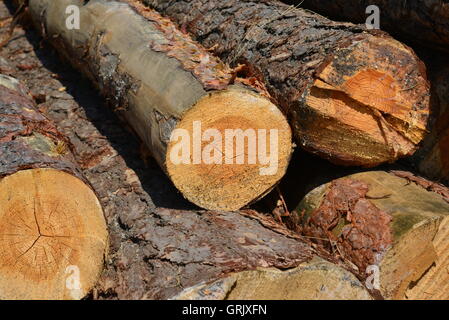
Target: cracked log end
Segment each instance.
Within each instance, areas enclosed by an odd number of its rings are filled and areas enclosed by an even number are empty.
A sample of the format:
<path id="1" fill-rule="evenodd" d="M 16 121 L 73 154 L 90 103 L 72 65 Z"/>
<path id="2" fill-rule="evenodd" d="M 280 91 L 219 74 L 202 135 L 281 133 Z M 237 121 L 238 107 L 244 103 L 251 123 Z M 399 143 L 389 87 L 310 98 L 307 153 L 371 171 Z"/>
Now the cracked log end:
<path id="1" fill-rule="evenodd" d="M 197 285 L 186 289 L 172 299 L 180 300 L 302 300 L 372 300 L 371 296 L 363 285 L 353 274 L 336 265 L 316 257 L 311 262 L 304 263 L 297 267 L 289 270 L 283 271 L 273 268 L 261 268 L 254 270 L 234 273 L 224 278 L 211 283 Z"/>
<path id="2" fill-rule="evenodd" d="M 19 171 L 0 180 L 0 237 L 1 241 L 0 270 L 0 299 L 81 299 L 92 289 L 102 269 L 107 242 L 107 232 L 102 209 L 93 191 L 81 180 L 67 173 L 52 169 L 33 169 Z"/>
<path id="3" fill-rule="evenodd" d="M 406 292 L 407 299 L 416 300 L 449 300 L 449 217 L 442 220 L 439 226 L 439 230 L 433 241 L 433 244 L 437 257 L 433 264 L 419 280 L 410 288 Z"/>
<path id="4" fill-rule="evenodd" d="M 246 89 L 235 87 L 231 87 L 226 90 L 214 92 L 202 98 L 190 109 L 183 116 L 175 129 L 186 129 L 192 139 L 191 144 L 195 144 L 195 139 L 194 121 L 200 121 L 203 138 L 200 151 L 196 156 L 202 158 L 200 163 L 195 164 L 195 148 L 191 147 L 191 156 L 188 164 L 175 164 L 172 160 L 172 154 L 179 154 L 179 140 L 175 140 L 169 143 L 167 151 L 166 162 L 168 174 L 175 185 L 187 199 L 201 207 L 211 210 L 227 210 L 231 211 L 239 209 L 263 196 L 272 189 L 285 173 L 292 152 L 291 135 L 291 130 L 286 119 L 276 106 L 272 104 L 269 100 Z M 247 135 L 241 140 L 230 135 L 230 131 L 241 129 Z M 206 139 L 203 134 L 209 129 L 216 129 L 217 136 Z M 213 157 L 210 162 L 205 158 L 206 154 Z M 266 155 L 270 160 L 265 162 L 262 156 Z M 240 143 L 242 149 L 237 148 Z"/>
<path id="5" fill-rule="evenodd" d="M 430 192 L 406 179 L 381 171 L 373 171 L 353 175 L 316 188 L 305 197 L 297 210 L 303 214 L 304 233 L 311 237 L 333 241 L 343 259 L 355 265 L 361 277 L 368 277 L 367 266 L 378 265 L 380 270 L 380 291 L 383 297 L 389 299 L 405 299 L 407 290 L 409 296 L 427 298 L 421 294 L 430 286 L 438 296 L 447 294 L 447 268 L 449 267 L 448 252 L 447 222 L 449 218 L 449 204 L 438 194 Z M 434 274 L 427 276 L 429 267 Z M 325 246 L 330 242 L 324 241 Z"/>
<path id="6" fill-rule="evenodd" d="M 383 163 L 392 162 L 401 157 L 413 154 L 425 134 L 429 113 L 429 87 L 424 66 L 411 49 L 390 38 L 365 34 L 357 36 L 348 44 L 341 46 L 316 73 L 316 79 L 305 95 L 304 103 L 307 113 L 300 122 L 299 133 L 305 148 L 312 150 L 337 164 L 370 167 Z"/>

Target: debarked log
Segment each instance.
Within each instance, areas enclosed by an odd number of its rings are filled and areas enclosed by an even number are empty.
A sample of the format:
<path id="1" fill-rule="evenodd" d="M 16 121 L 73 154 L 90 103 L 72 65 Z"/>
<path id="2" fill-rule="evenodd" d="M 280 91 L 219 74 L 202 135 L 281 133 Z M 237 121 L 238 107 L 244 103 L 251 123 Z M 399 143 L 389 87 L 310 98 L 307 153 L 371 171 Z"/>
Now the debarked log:
<path id="1" fill-rule="evenodd" d="M 39 112 L 24 86 L 15 79 L 4 75 L 0 75 L 0 255 L 0 299 L 79 299 L 84 297 L 96 283 L 101 273 L 108 244 L 108 237 L 102 208 L 94 192 L 79 170 L 70 151 L 70 144 L 49 119 Z"/>
<path id="2" fill-rule="evenodd" d="M 236 79 L 236 73 L 175 27 L 173 23 L 141 5 L 114 1 L 95 0 L 87 2 L 79 0 L 31 0 L 29 4 L 30 13 L 39 30 L 45 30 L 44 34 L 60 53 L 93 81 L 110 103 L 139 136 L 185 198 L 206 209 L 236 210 L 260 198 L 272 189 L 285 172 L 291 155 L 291 130 L 282 112 L 272 103 L 266 90 L 253 79 Z M 80 11 L 80 29 L 71 29 L 66 26 L 66 7 L 75 5 Z"/>

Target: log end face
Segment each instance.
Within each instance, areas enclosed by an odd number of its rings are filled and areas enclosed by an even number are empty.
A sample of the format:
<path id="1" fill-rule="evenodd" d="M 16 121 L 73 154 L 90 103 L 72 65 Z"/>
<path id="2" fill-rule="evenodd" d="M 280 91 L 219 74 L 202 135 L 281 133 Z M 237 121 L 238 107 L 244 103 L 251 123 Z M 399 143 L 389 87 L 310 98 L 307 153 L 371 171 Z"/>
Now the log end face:
<path id="1" fill-rule="evenodd" d="M 426 300 L 430 299 L 435 300 L 449 300 L 449 217 L 447 217 L 442 220 L 439 226 L 438 232 L 433 241 L 433 243 L 437 256 L 436 260 L 420 279 L 408 288 L 405 294 L 405 298 L 412 300 Z"/>
<path id="2" fill-rule="evenodd" d="M 425 136 L 429 112 L 429 87 L 424 66 L 411 49 L 390 38 L 363 34 L 338 49 L 317 72 L 315 80 L 303 99 L 310 113 L 299 122 L 303 125 L 298 130 L 306 149 L 310 149 L 338 164 L 370 167 L 389 162 L 393 162 L 401 157 L 411 155 Z"/>
<path id="3" fill-rule="evenodd" d="M 187 199 L 201 207 L 212 210 L 236 210 L 265 195 L 280 179 L 285 174 L 292 150 L 291 131 L 287 121 L 279 109 L 268 100 L 240 86 L 235 86 L 222 91 L 217 91 L 200 99 L 197 104 L 186 113 L 173 132 L 167 151 L 166 162 L 167 171 L 175 185 Z"/>
<path id="4" fill-rule="evenodd" d="M 102 209 L 93 191 L 79 179 L 67 173 L 52 169 L 33 169 L 19 171 L 0 180 L 0 236 L 1 240 L 0 271 L 0 299 L 81 299 L 92 289 L 102 269 L 108 241 L 106 227 Z"/>

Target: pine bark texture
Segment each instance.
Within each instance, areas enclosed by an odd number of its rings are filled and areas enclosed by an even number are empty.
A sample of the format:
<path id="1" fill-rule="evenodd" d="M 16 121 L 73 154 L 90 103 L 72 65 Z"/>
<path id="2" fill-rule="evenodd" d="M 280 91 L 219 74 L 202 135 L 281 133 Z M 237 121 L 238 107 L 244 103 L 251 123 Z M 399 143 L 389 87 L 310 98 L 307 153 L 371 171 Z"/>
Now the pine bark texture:
<path id="1" fill-rule="evenodd" d="M 143 141 L 159 164 L 168 174 L 176 186 L 187 199 L 201 207 L 211 209 L 236 210 L 261 197 L 272 189 L 285 172 L 291 154 L 291 131 L 283 114 L 271 101 L 267 90 L 248 79 L 236 79 L 235 72 L 186 35 L 177 30 L 174 24 L 138 3 L 96 0 L 85 3 L 79 0 L 50 1 L 46 0 L 31 0 L 29 4 L 30 13 L 37 27 L 63 56 L 92 80 L 114 109 Z M 175 142 L 170 141 L 172 132 L 177 128 L 187 129 L 191 133 L 194 121 L 202 122 L 205 131 L 207 125 L 218 125 L 220 130 L 232 129 L 240 123 L 259 129 L 272 128 L 278 130 L 278 169 L 273 175 L 261 175 L 257 165 L 219 165 L 175 164 L 170 157 Z M 80 10 L 80 29 L 69 30 L 66 25 L 66 8 L 70 5 L 76 5 Z"/>
<path id="2" fill-rule="evenodd" d="M 274 1 L 247 1 L 190 0 L 180 1 L 158 0 L 139 0 L 171 18 L 205 46 L 215 48 L 215 52 L 225 61 L 233 65 L 240 63 L 245 64 L 248 72 L 262 80 L 271 94 L 288 116 L 297 139 L 304 148 L 338 164 L 372 166 L 385 162 L 392 162 L 399 157 L 412 154 L 423 137 L 428 117 L 428 87 L 424 66 L 411 49 L 397 42 L 382 32 L 369 32 L 360 26 L 333 22 L 321 16 Z"/>
<path id="3" fill-rule="evenodd" d="M 449 50 L 449 5 L 446 1 L 438 0 L 423 1 L 417 0 L 398 1 L 394 0 L 327 0 L 308 0 L 303 2 L 296 0 L 287 0 L 284 2 L 310 9 L 332 19 L 343 21 L 349 21 L 357 23 L 364 23 L 372 12 L 366 13 L 367 6 L 374 5 L 379 6 L 380 12 L 380 28 L 402 39 L 435 48 Z"/>
<path id="4" fill-rule="evenodd" d="M 34 102 L 24 86 L 15 79 L 5 75 L 0 75 L 0 121 L 1 125 L 0 138 L 0 178 L 16 173 L 17 171 L 38 168 L 51 168 L 67 172 L 84 181 L 85 181 L 79 170 L 70 151 L 70 144 L 64 136 L 59 132 L 51 121 L 35 108 Z"/>

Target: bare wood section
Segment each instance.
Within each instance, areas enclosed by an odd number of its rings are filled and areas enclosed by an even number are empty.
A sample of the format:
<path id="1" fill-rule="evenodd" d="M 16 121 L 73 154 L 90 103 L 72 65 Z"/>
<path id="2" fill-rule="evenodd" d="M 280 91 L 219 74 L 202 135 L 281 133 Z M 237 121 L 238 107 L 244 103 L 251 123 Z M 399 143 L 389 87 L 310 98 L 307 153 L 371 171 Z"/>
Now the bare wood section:
<path id="1" fill-rule="evenodd" d="M 400 157 L 411 155 L 424 135 L 429 113 L 429 89 L 424 66 L 411 49 L 380 32 L 369 33 L 356 25 L 332 22 L 321 16 L 285 5 L 276 1 L 217 1 L 196 0 L 190 1 L 140 0 L 173 19 L 182 27 L 207 47 L 214 47 L 217 54 L 230 64 L 245 63 L 248 72 L 261 80 L 288 116 L 298 142 L 306 149 L 337 164 L 350 165 L 373 166 L 387 162 L 392 162 Z"/>
<path id="2" fill-rule="evenodd" d="M 438 233 L 434 238 L 433 242 L 437 256 L 437 258 L 434 263 L 415 286 L 407 290 L 405 295 L 407 299 L 416 300 L 416 299 L 425 300 L 448 300 L 449 298 L 449 250 L 449 245 L 448 241 L 449 237 L 449 219 L 445 217 L 440 224 Z"/>
<path id="3" fill-rule="evenodd" d="M 372 12 L 366 13 L 367 6 L 374 5 L 379 6 L 380 14 L 380 25 L 381 29 L 387 31 L 396 36 L 402 39 L 435 48 L 449 50 L 449 4 L 440 0 L 432 0 L 423 2 L 418 0 L 399 1 L 393 0 L 310 0 L 302 2 L 298 0 L 285 0 L 284 2 L 310 9 L 327 17 L 341 21 L 349 21 L 357 23 L 365 23 L 368 17 Z"/>
<path id="4" fill-rule="evenodd" d="M 0 298 L 25 300 L 30 299 L 80 299 L 87 295 L 96 283 L 102 270 L 107 241 L 107 232 L 102 209 L 93 191 L 79 179 L 67 173 L 52 169 L 30 169 L 17 172 L 0 180 L 0 244 L 1 248 L 0 263 Z"/>
<path id="5" fill-rule="evenodd" d="M 380 270 L 380 292 L 383 297 L 390 299 L 403 299 L 408 288 L 418 287 L 424 274 L 439 258 L 446 256 L 447 239 L 441 240 L 446 231 L 444 226 L 447 222 L 449 211 L 449 204 L 438 194 L 427 191 L 420 186 L 407 181 L 406 177 L 402 178 L 385 172 L 375 171 L 356 174 L 336 180 L 315 189 L 306 196 L 297 209 L 302 218 L 303 233 L 322 243 L 343 260 L 350 262 L 362 277 L 368 277 L 367 268 L 371 265 L 377 265 Z M 435 268 L 435 273 L 444 278 L 447 266 L 447 261 Z M 444 286 L 445 282 L 433 284 L 441 290 Z M 440 239 L 438 245 L 435 239 Z"/>
<path id="6" fill-rule="evenodd" d="M 353 274 L 333 264 L 319 258 L 315 258 L 309 262 L 292 269 L 284 271 L 273 269 L 260 268 L 256 270 L 232 274 L 224 278 L 210 283 L 200 284 L 186 289 L 171 299 L 180 300 L 371 300 L 372 298 L 366 289 Z"/>
<path id="7" fill-rule="evenodd" d="M 269 95 L 262 86 L 247 84 L 252 81 L 235 79 L 235 72 L 176 28 L 170 21 L 136 3 L 126 3 L 115 1 L 91 1 L 86 4 L 78 0 L 51 1 L 47 0 L 31 0 L 30 11 L 37 26 L 45 25 L 47 39 L 76 67 L 84 72 L 96 84 L 115 110 L 119 113 L 146 144 L 154 157 L 187 199 L 203 208 L 235 210 L 261 197 L 273 187 L 284 174 L 290 158 L 291 148 L 291 135 L 289 126 L 284 116 L 269 99 Z M 228 163 L 225 168 L 216 162 L 210 163 L 200 162 L 195 164 L 194 171 L 190 165 L 177 166 L 168 147 L 174 129 L 186 129 L 191 141 L 203 137 L 201 133 L 195 137 L 192 128 L 194 121 L 201 122 L 203 130 L 217 129 L 222 133 L 227 129 L 233 129 L 241 125 L 246 129 L 252 126 L 255 131 L 268 128 L 278 132 L 275 144 L 278 148 L 276 171 L 262 177 L 259 170 L 266 165 L 258 161 L 255 166 L 246 159 L 243 163 Z M 66 7 L 71 4 L 79 5 L 81 15 L 80 30 L 68 30 L 65 25 Z M 215 142 L 216 153 L 224 150 L 225 140 L 221 144 L 209 137 L 209 143 Z M 190 157 L 196 152 L 189 144 L 189 154 L 184 158 L 191 164 L 196 161 Z M 200 141 L 204 146 L 208 141 Z"/>
<path id="8" fill-rule="evenodd" d="M 64 136 L 56 130 L 55 126 L 37 110 L 25 87 L 11 77 L 0 75 L 0 244 L 1 248 L 0 263 L 0 299 L 80 299 L 90 292 L 100 276 L 106 251 L 108 237 L 102 208 L 96 196 L 81 174 L 70 152 L 68 142 Z"/>

